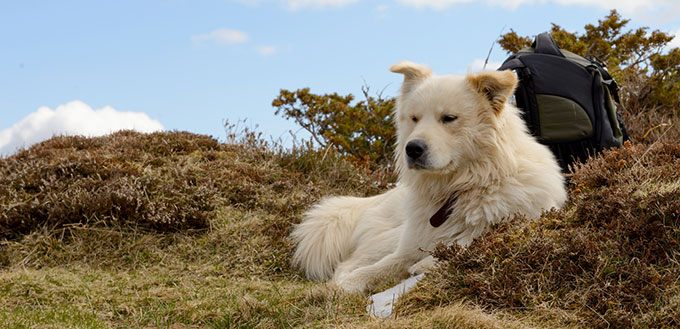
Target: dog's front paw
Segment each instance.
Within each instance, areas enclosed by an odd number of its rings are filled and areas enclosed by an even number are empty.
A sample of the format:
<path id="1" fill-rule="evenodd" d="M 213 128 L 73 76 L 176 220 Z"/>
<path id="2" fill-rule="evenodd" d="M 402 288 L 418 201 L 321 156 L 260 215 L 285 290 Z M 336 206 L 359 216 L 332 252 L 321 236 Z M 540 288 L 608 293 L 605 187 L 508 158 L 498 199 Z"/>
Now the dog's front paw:
<path id="1" fill-rule="evenodd" d="M 339 287 L 346 292 L 353 293 L 363 294 L 367 287 L 366 281 L 361 279 L 358 275 L 354 275 L 351 273 L 335 280 L 335 284 Z"/>
<path id="2" fill-rule="evenodd" d="M 418 275 L 429 271 L 435 267 L 435 260 L 433 256 L 429 256 L 412 265 L 408 270 L 408 273 L 412 276 Z"/>

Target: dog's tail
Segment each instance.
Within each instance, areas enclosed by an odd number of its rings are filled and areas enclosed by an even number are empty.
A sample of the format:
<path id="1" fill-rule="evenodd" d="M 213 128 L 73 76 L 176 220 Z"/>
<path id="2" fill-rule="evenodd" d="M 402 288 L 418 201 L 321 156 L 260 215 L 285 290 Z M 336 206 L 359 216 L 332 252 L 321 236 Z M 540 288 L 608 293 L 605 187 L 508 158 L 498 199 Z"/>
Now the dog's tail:
<path id="1" fill-rule="evenodd" d="M 314 280 L 327 280 L 332 278 L 335 267 L 348 256 L 352 245 L 350 240 L 360 216 L 370 204 L 372 198 L 340 197 L 327 198 L 306 212 L 302 222 L 291 232 L 291 237 L 297 246 L 292 262 L 293 265 L 303 270 L 308 278 Z"/>

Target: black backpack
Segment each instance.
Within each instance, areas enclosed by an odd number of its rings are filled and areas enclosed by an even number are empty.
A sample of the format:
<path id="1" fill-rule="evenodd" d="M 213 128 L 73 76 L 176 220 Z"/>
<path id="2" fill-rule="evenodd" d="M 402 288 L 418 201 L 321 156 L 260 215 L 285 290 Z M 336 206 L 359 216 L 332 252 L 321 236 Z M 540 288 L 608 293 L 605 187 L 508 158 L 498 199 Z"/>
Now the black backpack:
<path id="1" fill-rule="evenodd" d="M 538 35 L 530 48 L 526 48 L 510 56 L 498 70 L 514 70 L 518 76 L 520 81 L 514 95 L 517 106 L 521 111 L 531 133 L 542 143 L 546 145 L 552 150 L 564 172 L 568 172 L 568 166 L 577 161 L 584 161 L 590 156 L 604 149 L 619 146 L 628 139 L 621 117 L 616 111 L 615 101 L 618 104 L 618 87 L 603 65 L 593 60 L 589 60 L 558 47 L 548 32 Z"/>

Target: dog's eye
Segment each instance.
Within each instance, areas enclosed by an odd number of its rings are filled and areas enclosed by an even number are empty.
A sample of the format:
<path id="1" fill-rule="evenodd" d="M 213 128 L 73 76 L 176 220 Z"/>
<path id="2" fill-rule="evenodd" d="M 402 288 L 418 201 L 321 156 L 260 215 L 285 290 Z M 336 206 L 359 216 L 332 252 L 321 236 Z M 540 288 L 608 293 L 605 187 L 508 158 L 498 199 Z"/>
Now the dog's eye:
<path id="1" fill-rule="evenodd" d="M 415 123 L 417 123 L 419 119 L 415 116 L 411 116 L 411 120 Z"/>
<path id="2" fill-rule="evenodd" d="M 458 117 L 454 115 L 443 115 L 441 119 L 443 123 L 449 123 L 455 121 Z"/>

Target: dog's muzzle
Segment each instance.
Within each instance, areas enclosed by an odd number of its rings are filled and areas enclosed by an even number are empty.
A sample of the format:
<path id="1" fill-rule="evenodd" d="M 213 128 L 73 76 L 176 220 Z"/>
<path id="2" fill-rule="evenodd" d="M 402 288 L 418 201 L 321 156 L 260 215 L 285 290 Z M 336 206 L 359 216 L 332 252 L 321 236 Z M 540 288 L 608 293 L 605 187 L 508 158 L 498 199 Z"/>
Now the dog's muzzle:
<path id="1" fill-rule="evenodd" d="M 405 148 L 406 153 L 407 157 L 407 163 L 409 168 L 413 168 L 420 169 L 428 168 L 427 153 L 428 148 L 426 142 L 420 139 L 416 139 L 408 142 Z"/>

